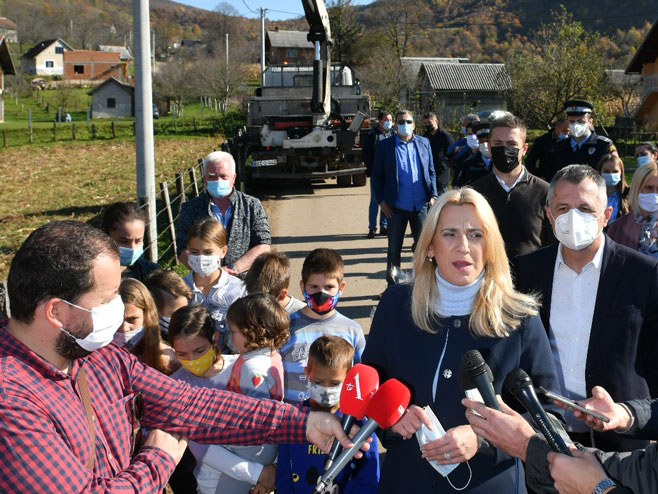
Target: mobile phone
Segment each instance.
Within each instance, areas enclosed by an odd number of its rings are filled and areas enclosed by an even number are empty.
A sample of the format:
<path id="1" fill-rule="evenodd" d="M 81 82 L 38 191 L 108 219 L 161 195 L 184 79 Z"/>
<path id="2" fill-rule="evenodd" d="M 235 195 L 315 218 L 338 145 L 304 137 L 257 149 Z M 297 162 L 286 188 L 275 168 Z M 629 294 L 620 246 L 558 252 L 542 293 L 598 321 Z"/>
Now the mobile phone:
<path id="1" fill-rule="evenodd" d="M 588 409 L 580 405 L 576 402 L 553 392 L 547 390 L 541 386 L 538 388 L 539 392 L 548 398 L 556 401 L 562 404 L 567 408 L 571 410 L 576 410 L 594 417 L 601 420 L 606 423 L 610 422 L 610 419 L 606 416 L 600 413 L 593 410 Z"/>

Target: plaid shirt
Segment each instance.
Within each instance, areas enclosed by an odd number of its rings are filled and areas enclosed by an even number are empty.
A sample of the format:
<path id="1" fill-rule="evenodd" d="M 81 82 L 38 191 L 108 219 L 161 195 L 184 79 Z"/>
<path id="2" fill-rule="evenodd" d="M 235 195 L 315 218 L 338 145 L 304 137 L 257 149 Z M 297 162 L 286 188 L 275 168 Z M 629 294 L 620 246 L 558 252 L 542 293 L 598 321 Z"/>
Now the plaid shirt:
<path id="1" fill-rule="evenodd" d="M 175 467 L 172 457 L 156 447 L 143 447 L 134 457 L 130 457 L 132 422 L 129 403 L 136 392 L 141 392 L 145 409 L 142 424 L 150 429 L 157 428 L 188 437 L 196 442 L 244 445 L 305 441 L 307 412 L 270 400 L 259 401 L 230 392 L 193 387 L 168 377 L 141 363 L 130 353 L 112 344 L 94 352 L 87 358 L 74 361 L 70 375 L 60 371 L 6 332 L 5 323 L 0 323 L 0 473 L 0 493 L 161 493 Z M 84 408 L 75 380 L 82 364 L 85 368 L 96 425 L 96 442 L 94 472 L 88 471 L 87 464 L 91 451 L 90 435 Z"/>

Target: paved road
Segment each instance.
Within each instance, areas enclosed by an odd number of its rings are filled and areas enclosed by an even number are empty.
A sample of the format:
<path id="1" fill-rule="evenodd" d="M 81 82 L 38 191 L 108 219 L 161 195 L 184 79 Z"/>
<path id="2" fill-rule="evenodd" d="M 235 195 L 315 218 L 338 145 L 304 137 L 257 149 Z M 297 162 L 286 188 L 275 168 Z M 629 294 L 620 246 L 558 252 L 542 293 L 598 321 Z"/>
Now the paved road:
<path id="1" fill-rule="evenodd" d="M 377 303 L 375 296 L 385 289 L 386 238 L 379 236 L 374 239 L 366 239 L 369 196 L 369 186 L 338 188 L 334 179 L 317 182 L 297 182 L 290 185 L 273 185 L 274 189 L 264 190 L 263 185 L 254 193 L 262 199 L 269 218 L 275 248 L 287 255 L 291 261 L 291 273 L 290 292 L 298 298 L 302 298 L 299 284 L 304 257 L 312 250 L 319 247 L 335 248 L 341 255 L 345 263 L 346 288 L 338 304 L 338 311 L 357 321 L 362 327 L 365 333 L 369 331 L 373 310 Z M 411 239 L 406 237 L 402 260 L 403 268 L 409 268 L 411 260 L 410 247 Z"/>

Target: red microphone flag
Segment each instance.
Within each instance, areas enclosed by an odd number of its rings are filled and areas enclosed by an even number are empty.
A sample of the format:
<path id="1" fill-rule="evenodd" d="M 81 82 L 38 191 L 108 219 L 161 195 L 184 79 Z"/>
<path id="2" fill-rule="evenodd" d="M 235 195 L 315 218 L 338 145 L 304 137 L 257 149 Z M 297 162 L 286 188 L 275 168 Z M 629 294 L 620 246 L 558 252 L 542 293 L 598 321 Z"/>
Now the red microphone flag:
<path id="1" fill-rule="evenodd" d="M 366 411 L 367 416 L 375 421 L 383 429 L 389 428 L 397 422 L 405 412 L 410 400 L 410 391 L 406 386 L 396 379 L 393 378 L 386 381 L 375 393 L 371 399 Z"/>
<path id="2" fill-rule="evenodd" d="M 364 417 L 368 405 L 372 397 L 379 387 L 379 377 L 377 372 L 374 368 L 364 364 L 357 363 L 349 371 L 343 383 L 340 395 L 340 410 L 343 415 L 350 415 L 360 420 Z"/>

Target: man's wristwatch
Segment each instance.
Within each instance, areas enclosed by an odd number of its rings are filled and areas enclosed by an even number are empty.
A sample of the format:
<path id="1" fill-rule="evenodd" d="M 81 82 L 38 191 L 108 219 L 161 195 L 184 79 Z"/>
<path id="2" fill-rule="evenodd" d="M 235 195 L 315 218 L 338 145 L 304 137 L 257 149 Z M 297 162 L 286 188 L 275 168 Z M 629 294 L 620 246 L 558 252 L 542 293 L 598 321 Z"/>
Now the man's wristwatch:
<path id="1" fill-rule="evenodd" d="M 596 485 L 592 491 L 592 494 L 603 494 L 608 488 L 613 487 L 618 485 L 610 478 L 605 478 Z"/>

